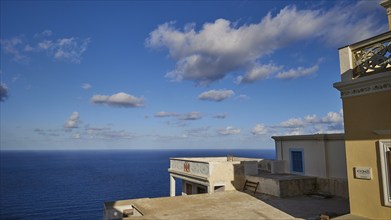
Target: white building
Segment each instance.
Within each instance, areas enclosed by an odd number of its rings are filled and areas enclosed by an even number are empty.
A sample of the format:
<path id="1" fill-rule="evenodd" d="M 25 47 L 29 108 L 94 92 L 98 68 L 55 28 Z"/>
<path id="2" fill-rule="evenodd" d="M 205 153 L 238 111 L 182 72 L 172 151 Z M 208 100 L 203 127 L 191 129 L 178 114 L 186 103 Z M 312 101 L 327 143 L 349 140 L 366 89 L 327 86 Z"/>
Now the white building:
<path id="1" fill-rule="evenodd" d="M 276 160 L 283 161 L 284 167 L 284 173 L 306 176 L 317 177 L 317 186 L 321 191 L 325 191 L 334 195 L 338 195 L 346 197 L 348 192 L 347 185 L 346 157 L 345 150 L 345 141 L 344 134 L 316 134 L 312 135 L 277 136 L 271 137 L 275 140 Z"/>
<path id="2" fill-rule="evenodd" d="M 263 159 L 247 158 L 228 156 L 226 157 L 209 157 L 187 158 L 170 158 L 170 167 L 168 170 L 170 174 L 170 196 L 175 196 L 175 184 L 177 180 L 182 181 L 182 195 L 187 195 L 205 193 L 210 193 L 223 191 L 242 190 L 246 174 L 256 174 L 258 171 L 258 162 Z"/>

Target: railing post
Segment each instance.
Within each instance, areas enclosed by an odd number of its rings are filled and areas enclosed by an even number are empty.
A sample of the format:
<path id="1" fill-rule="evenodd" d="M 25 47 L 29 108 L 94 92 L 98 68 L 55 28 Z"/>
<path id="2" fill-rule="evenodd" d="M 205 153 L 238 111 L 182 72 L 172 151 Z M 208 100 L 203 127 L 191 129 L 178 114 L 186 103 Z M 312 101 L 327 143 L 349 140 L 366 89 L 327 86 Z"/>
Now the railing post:
<path id="1" fill-rule="evenodd" d="M 343 48 L 339 49 L 340 68 L 341 77 L 341 81 L 348 81 L 353 79 L 353 72 L 352 57 L 352 53 L 350 48 L 348 47 Z"/>
<path id="2" fill-rule="evenodd" d="M 385 0 L 381 2 L 380 5 L 382 5 L 386 10 L 388 17 L 389 26 L 389 30 L 391 30 L 391 1 L 389 0 Z"/>

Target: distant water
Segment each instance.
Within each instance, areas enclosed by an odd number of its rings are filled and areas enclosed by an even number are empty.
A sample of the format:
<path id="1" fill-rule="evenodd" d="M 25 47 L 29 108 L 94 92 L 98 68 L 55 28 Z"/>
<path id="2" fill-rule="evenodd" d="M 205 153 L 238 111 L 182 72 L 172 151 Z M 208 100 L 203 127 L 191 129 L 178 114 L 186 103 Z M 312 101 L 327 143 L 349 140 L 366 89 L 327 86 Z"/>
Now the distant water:
<path id="1" fill-rule="evenodd" d="M 169 177 L 168 170 L 170 157 L 224 156 L 229 155 L 273 159 L 275 155 L 274 150 L 144 150 L 129 150 L 125 151 L 0 151 L 0 219 L 35 219 L 39 220 L 52 219 L 103 219 L 103 202 L 110 201 L 146 197 L 158 197 L 169 196 Z M 177 190 L 181 190 L 180 185 Z"/>

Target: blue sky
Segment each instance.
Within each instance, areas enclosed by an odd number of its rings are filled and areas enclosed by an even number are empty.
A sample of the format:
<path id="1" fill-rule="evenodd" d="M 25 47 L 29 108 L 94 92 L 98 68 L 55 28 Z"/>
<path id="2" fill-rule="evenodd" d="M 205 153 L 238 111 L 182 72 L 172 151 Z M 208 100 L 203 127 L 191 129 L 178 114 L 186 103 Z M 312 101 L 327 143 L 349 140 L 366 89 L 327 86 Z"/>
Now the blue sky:
<path id="1" fill-rule="evenodd" d="M 339 80 L 338 48 L 387 31 L 387 17 L 384 9 L 375 1 L 159 1 L 52 1 L 1 1 L 1 42 L 0 89 L 1 149 L 153 149 L 190 148 L 275 148 L 271 136 L 280 135 L 343 132 L 343 113 L 338 91 L 331 86 Z"/>

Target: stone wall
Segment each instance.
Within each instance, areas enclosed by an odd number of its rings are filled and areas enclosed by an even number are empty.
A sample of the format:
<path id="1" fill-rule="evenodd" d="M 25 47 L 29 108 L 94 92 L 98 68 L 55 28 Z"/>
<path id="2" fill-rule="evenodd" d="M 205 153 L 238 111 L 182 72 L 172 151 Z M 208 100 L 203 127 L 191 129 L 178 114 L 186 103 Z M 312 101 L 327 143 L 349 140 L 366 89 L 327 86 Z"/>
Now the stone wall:
<path id="1" fill-rule="evenodd" d="M 345 198 L 349 198 L 348 183 L 346 179 L 333 179 L 317 178 L 317 191 L 321 193 L 324 193 L 332 195 L 339 196 Z"/>

